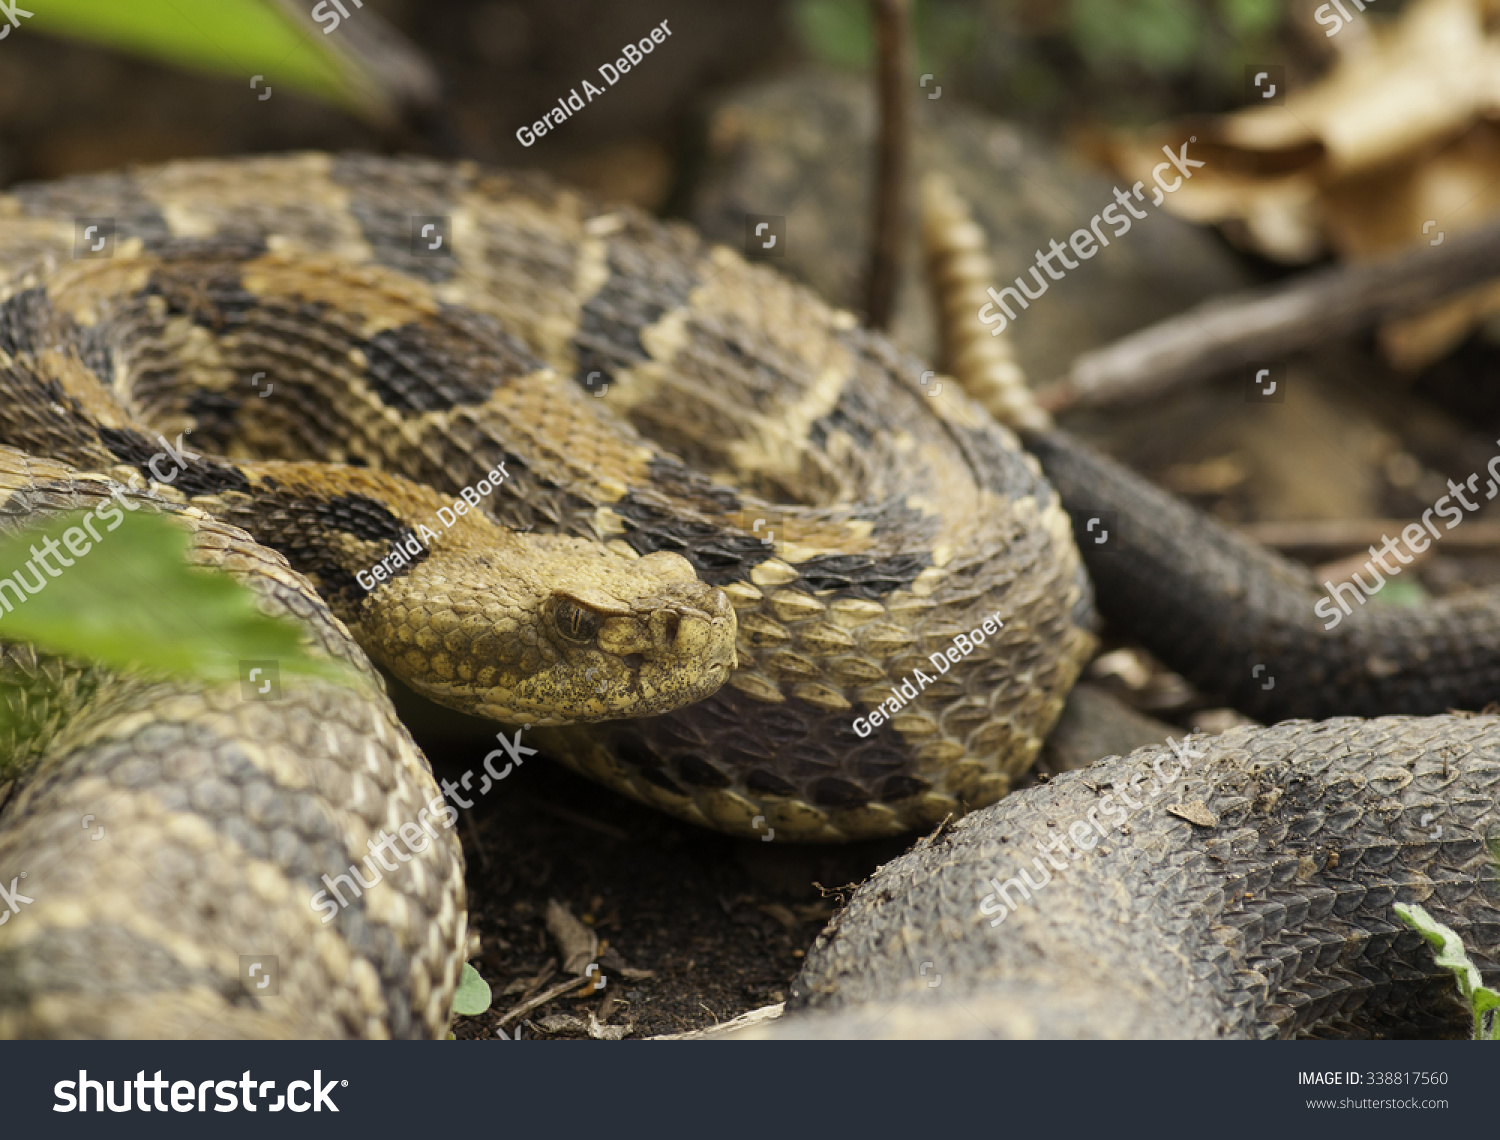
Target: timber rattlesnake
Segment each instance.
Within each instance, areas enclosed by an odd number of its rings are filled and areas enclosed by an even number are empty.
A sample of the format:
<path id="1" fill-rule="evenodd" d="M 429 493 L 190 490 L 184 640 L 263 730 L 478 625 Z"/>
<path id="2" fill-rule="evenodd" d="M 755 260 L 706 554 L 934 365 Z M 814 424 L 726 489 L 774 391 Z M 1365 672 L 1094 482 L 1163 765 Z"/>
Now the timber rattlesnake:
<path id="1" fill-rule="evenodd" d="M 18 188 L 0 204 L 0 436 L 5 517 L 11 524 L 104 495 L 118 483 L 196 526 L 205 555 L 262 581 L 331 651 L 361 660 L 328 612 L 397 677 L 446 705 L 533 725 L 530 741 L 585 773 L 683 817 L 734 832 L 816 840 L 899 832 L 1000 797 L 1029 765 L 1093 644 L 1089 589 L 1058 500 L 1011 435 L 958 393 L 935 405 L 920 394 L 921 365 L 800 288 L 674 227 L 522 177 L 424 161 L 303 155 L 200 163 Z M 181 1033 L 198 1021 L 221 1033 L 437 1033 L 460 963 L 464 927 L 458 851 L 449 831 L 321 928 L 304 899 L 437 793 L 383 699 L 306 689 L 281 720 L 224 692 L 93 676 L 11 645 L 4 680 L 24 721 L 7 766 L 23 788 L 4 813 L 0 863 L 51 862 L 24 917 L 0 932 L 0 1032 Z M 255 913 L 285 946 L 282 991 L 339 993 L 271 1022 L 235 974 L 238 954 L 262 952 Z M 144 874 L 76 845 L 77 819 L 103 796 Z M 431 520 L 503 464 L 504 480 L 448 531 Z M 126 999 L 76 993 L 71 963 L 108 958 L 118 965 L 95 984 Z M 188 429 L 184 467 L 166 484 L 150 460 Z M 996 613 L 1004 628 L 961 657 L 946 651 Z M 883 701 L 890 719 L 863 736 L 853 723 Z M 342 727 L 325 741 L 292 712 Z M 423 546 L 406 561 L 391 557 L 416 531 Z M 364 588 L 378 563 L 390 579 Z"/>
<path id="2" fill-rule="evenodd" d="M 1242 653 L 1280 653 L 1296 712 L 1326 716 L 1371 701 L 1382 711 L 1434 712 L 1491 695 L 1499 668 L 1492 599 L 1357 624 L 1330 640 L 1300 616 L 1306 577 L 1241 543 L 1053 431 L 1029 433 L 1063 500 L 1011 434 L 958 392 L 924 399 L 919 364 L 802 289 L 674 227 L 522 177 L 423 161 L 307 155 L 203 162 L 20 188 L 0 201 L 0 520 L 7 529 L 108 496 L 172 513 L 193 531 L 195 557 L 249 581 L 267 609 L 297 616 L 313 649 L 357 663 L 367 678 L 359 691 L 307 681 L 277 705 L 246 702 L 225 688 L 115 676 L 4 645 L 0 689 L 20 723 L 0 757 L 17 790 L 0 813 L 0 866 L 37 865 L 35 901 L 0 930 L 0 1035 L 429 1035 L 441 1033 L 466 942 L 461 860 L 438 792 L 360 649 L 440 703 L 531 726 L 532 741 L 580 771 L 682 817 L 733 832 L 813 841 L 896 832 L 999 799 L 1030 763 L 1092 646 L 1092 595 L 1064 511 L 1117 510 L 1123 542 L 1094 565 L 1108 612 L 1213 688 L 1239 695 Z M 309 898 L 403 823 L 431 839 L 322 924 Z M 1432 788 L 1432 801 L 1485 779 L 1493 729 L 1439 717 L 1398 735 L 1407 772 L 1427 773 L 1432 742 L 1464 734 L 1464 778 Z M 1477 884 L 1476 836 L 1459 830 L 1460 857 L 1438 859 L 1405 839 L 1377 889 L 1390 894 L 1439 865 L 1459 896 Z M 1013 815 L 1057 821 L 1082 776 L 1028 792 L 963 825 L 965 835 L 1009 834 Z M 278 953 L 280 1004 L 247 989 L 238 959 Z M 191 455 L 168 483 L 151 466 L 157 452 L 191 428 Z M 980 923 L 979 901 L 946 896 L 921 921 Z M 1334 750 L 1360 749 L 1370 731 L 1348 721 L 1330 726 Z M 884 941 L 894 919 L 866 909 L 844 921 L 845 944 L 862 920 Z M 79 836 L 79 818 L 110 816 L 110 851 Z M 79 248 L 81 230 L 104 221 L 109 257 Z M 1031 1032 L 1066 1026 L 1066 1000 L 1044 1008 Z M 1261 1023 L 1202 1017 L 1199 1031 L 1238 1031 Z M 1052 889 L 1070 921 L 1104 921 Z M 968 635 L 993 614 L 1004 624 L 980 644 Z M 1257 747 L 1297 746 L 1284 728 Z"/>

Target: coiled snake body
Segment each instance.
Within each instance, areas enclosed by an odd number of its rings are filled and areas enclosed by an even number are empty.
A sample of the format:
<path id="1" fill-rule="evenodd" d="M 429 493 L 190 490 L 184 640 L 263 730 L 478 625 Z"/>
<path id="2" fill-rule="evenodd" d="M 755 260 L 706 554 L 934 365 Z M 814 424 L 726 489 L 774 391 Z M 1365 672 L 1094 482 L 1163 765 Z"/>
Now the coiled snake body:
<path id="1" fill-rule="evenodd" d="M 24 188 L 0 200 L 0 500 L 11 523 L 104 495 L 117 483 L 198 529 L 200 556 L 258 582 L 269 606 L 296 611 L 326 651 L 363 661 L 338 621 L 373 658 L 435 701 L 530 728 L 530 743 L 642 800 L 724 830 L 821 840 L 900 831 L 1000 796 L 1031 761 L 1092 644 L 1087 583 L 1057 499 L 1010 435 L 958 396 L 936 408 L 919 393 L 922 367 L 799 288 L 632 210 L 608 210 L 534 180 L 430 162 L 310 156 L 196 163 Z M 419 757 L 382 698 L 306 686 L 287 704 L 242 705 L 236 693 L 93 677 L 11 645 L 4 678 L 23 723 L 6 766 L 23 779 L 0 831 L 0 868 L 35 864 L 33 902 L 1 931 L 0 1033 L 440 1033 L 464 945 L 460 859 L 450 830 L 322 925 L 307 899 L 438 795 Z M 238 976 L 239 957 L 280 949 L 282 1002 L 257 997 Z M 931 677 L 890 722 L 862 737 L 853 724 L 920 669 Z M 929 659 L 998 612 L 1005 628 L 941 674 Z M 76 842 L 87 813 L 106 819 L 118 859 Z M 189 456 L 170 482 L 150 462 L 180 435 Z M 108 959 L 108 978 L 75 967 Z"/>
<path id="2" fill-rule="evenodd" d="M 392 713 L 368 658 L 438 702 L 517 726 L 550 755 L 645 802 L 724 831 L 820 841 L 909 830 L 1000 798 L 1030 763 L 1093 644 L 1091 591 L 1060 499 L 1016 439 L 955 390 L 924 398 L 919 364 L 802 289 L 676 228 L 523 177 L 425 161 L 303 155 L 174 165 L 19 189 L 0 200 L 0 524 L 9 529 L 106 497 L 170 513 L 194 533 L 194 557 L 249 582 L 267 610 L 295 616 L 313 650 L 356 664 L 364 688 L 296 681 L 280 703 L 243 702 L 237 689 L 116 676 L 0 641 L 0 689 L 18 726 L 0 746 L 0 778 L 15 781 L 0 815 L 0 877 L 29 867 L 32 901 L 0 929 L 0 1035 L 424 1035 L 441 1034 L 466 943 L 461 856 L 426 763 Z M 310 898 L 386 832 L 431 838 L 324 923 Z M 1092 476 L 1059 435 L 1067 506 L 1086 510 Z M 1309 634 L 1250 614 L 1238 636 L 1306 647 Z M 277 997 L 248 985 L 241 960 L 277 957 Z M 152 461 L 178 436 L 182 467 L 167 481 Z M 1333 651 L 1339 684 L 1358 686 L 1359 660 Z M 1004 624 L 981 644 L 967 636 L 993 614 Z M 1123 511 L 1156 509 L 1123 482 Z M 1397 663 L 1419 680 L 1423 641 Z M 1413 679 L 1421 704 L 1450 694 Z M 78 823 L 87 814 L 106 825 L 98 843 Z M 1164 556 L 1144 523 L 1141 549 Z"/>
<path id="3" fill-rule="evenodd" d="M 810 951 L 792 1000 L 806 1010 L 778 1027 L 783 1036 L 887 1036 L 1161 1038 L 1264 1038 L 1303 1035 L 1452 1036 L 1468 1031 L 1468 1013 L 1418 935 L 1396 921 L 1394 902 L 1417 903 L 1458 932 L 1487 976 L 1500 958 L 1500 894 L 1492 847 L 1500 831 L 1500 718 L 1443 716 L 1290 722 L 1190 740 L 1181 753 L 1159 745 L 1075 771 L 968 817 L 876 872 Z"/>

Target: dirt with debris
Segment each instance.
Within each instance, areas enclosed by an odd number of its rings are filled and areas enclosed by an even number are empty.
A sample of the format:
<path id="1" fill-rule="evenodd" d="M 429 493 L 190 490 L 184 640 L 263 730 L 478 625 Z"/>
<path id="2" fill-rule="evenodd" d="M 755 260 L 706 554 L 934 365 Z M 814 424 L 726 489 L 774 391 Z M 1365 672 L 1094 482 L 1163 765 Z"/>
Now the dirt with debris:
<path id="1" fill-rule="evenodd" d="M 540 758 L 530 759 L 461 815 L 460 829 L 468 868 L 471 926 L 481 938 L 474 964 L 494 992 L 491 1010 L 477 1017 L 455 1019 L 454 1034 L 461 1039 L 513 1038 L 550 1037 L 647 1037 L 702 1029 L 785 999 L 804 953 L 840 901 L 836 888 L 857 883 L 912 842 L 901 838 L 837 847 L 796 847 L 731 838 L 680 822 L 623 798 Z M 496 746 L 495 727 L 441 710 L 408 693 L 398 693 L 398 706 L 442 779 L 458 780 Z M 554 901 L 599 938 L 598 971 L 571 975 L 563 968 L 567 949 L 549 928 L 548 907 Z M 571 988 L 533 1007 L 534 1000 L 571 982 Z"/>
<path id="2" fill-rule="evenodd" d="M 529 758 L 461 815 L 460 832 L 468 869 L 470 922 L 480 944 L 471 961 L 492 990 L 492 1008 L 477 1017 L 456 1017 L 452 1031 L 458 1039 L 621 1038 L 644 1038 L 704 1030 L 785 1000 L 808 947 L 855 887 L 917 840 L 916 834 L 840 846 L 793 846 L 729 837 L 681 822 L 626 799 L 540 757 Z M 1039 780 L 1113 752 L 1181 730 L 1121 709 L 1152 704 L 1169 715 L 1199 706 L 1190 689 L 1143 654 L 1140 661 L 1098 673 L 1099 686 L 1081 685 L 1033 777 Z M 460 784 L 465 771 L 479 771 L 487 752 L 498 747 L 496 726 L 434 706 L 391 680 L 397 707 L 431 761 L 438 779 Z M 1179 694 L 1163 707 L 1162 692 Z"/>

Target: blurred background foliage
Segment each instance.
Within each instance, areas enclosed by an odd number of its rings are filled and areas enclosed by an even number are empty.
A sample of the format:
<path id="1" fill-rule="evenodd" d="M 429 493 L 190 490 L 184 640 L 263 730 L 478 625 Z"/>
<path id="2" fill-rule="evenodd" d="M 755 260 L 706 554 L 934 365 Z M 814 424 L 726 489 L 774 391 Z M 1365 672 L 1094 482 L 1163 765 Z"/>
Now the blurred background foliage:
<path id="1" fill-rule="evenodd" d="M 312 17 L 316 0 L 40 0 L 3 49 L 8 67 L 0 69 L 0 180 L 5 180 L 5 136 L 33 113 L 12 60 L 38 53 L 20 41 L 46 39 L 35 32 L 76 38 L 193 71 L 215 73 L 247 91 L 250 77 L 261 73 L 264 86 L 313 98 L 374 130 L 357 140 L 511 162 L 531 157 L 510 139 L 515 125 L 593 72 L 588 60 L 612 60 L 622 45 L 666 16 L 683 28 L 671 68 L 655 68 L 616 90 L 554 151 L 647 132 L 680 138 L 693 95 L 800 58 L 847 70 L 867 70 L 872 62 L 873 42 L 867 0 L 769 0 L 749 6 L 714 6 L 714 29 L 706 29 L 699 0 L 365 0 L 328 35 Z M 1137 125 L 1181 114 L 1234 109 L 1246 64 L 1277 60 L 1309 76 L 1322 68 L 1333 50 L 1311 22 L 1312 0 L 912 0 L 917 62 L 948 89 L 992 112 L 1048 127 Z M 183 151 L 183 145 L 151 145 L 164 122 L 137 125 L 145 141 L 130 157 L 149 159 Z M 115 100 L 128 105 L 142 100 L 97 77 L 82 88 L 112 87 Z M 48 162 L 35 171 L 23 163 L 13 173 L 36 178 L 67 172 Z M 1387 0 L 1367 18 L 1385 20 L 1401 8 L 1401 0 Z M 327 145 L 327 131 L 303 129 L 308 145 Z M 178 106 L 164 120 L 195 118 Z M 222 118 L 231 105 L 216 98 L 214 110 Z M 238 148 L 264 149 L 252 138 L 237 142 Z M 89 103 L 95 118 L 103 114 L 97 96 Z M 338 120 L 303 115 L 321 126 Z M 275 118 L 269 106 L 256 120 Z"/>
<path id="2" fill-rule="evenodd" d="M 1075 117 L 1092 113 L 1112 123 L 1153 120 L 1189 107 L 1203 111 L 1236 106 L 1242 70 L 1248 63 L 1282 56 L 1292 4 L 1279 0 L 915 0 L 913 14 L 918 61 L 924 71 L 940 72 L 967 96 L 997 112 L 1031 118 Z M 835 67 L 866 68 L 872 59 L 873 40 L 866 0 L 799 0 L 792 12 L 798 41 L 811 55 Z"/>
<path id="3" fill-rule="evenodd" d="M 942 69 L 965 93 L 996 110 L 1029 115 L 1076 113 L 1106 89 L 1113 94 L 1106 104 L 1112 118 L 1158 117 L 1171 111 L 1172 94 L 1199 107 L 1232 103 L 1241 67 L 1277 51 L 1276 37 L 1286 23 L 1288 0 L 915 0 L 913 10 L 919 64 L 926 70 Z M 384 68 L 345 43 L 349 35 L 329 36 L 307 17 L 314 5 L 277 0 L 222 0 L 187 6 L 169 0 L 49 0 L 36 12 L 34 29 L 69 35 L 196 69 L 240 74 L 274 59 L 281 83 L 378 121 L 388 109 L 381 95 Z M 789 18 L 797 44 L 814 58 L 840 68 L 867 68 L 874 54 L 867 0 L 793 0 Z M 347 27 L 366 14 L 349 0 Z M 526 21 L 500 17 L 517 31 Z"/>
<path id="4" fill-rule="evenodd" d="M 178 0 L 133 0 L 127 5 L 114 0 L 49 0 L 28 17 L 28 29 L 76 38 L 199 71 L 236 76 L 251 74 L 258 97 L 274 86 L 265 80 L 269 70 L 283 86 L 338 106 L 369 121 L 386 125 L 402 113 L 404 104 L 431 100 L 436 95 L 437 77 L 419 50 L 376 19 L 367 19 L 335 38 L 325 33 L 334 12 L 328 4 L 305 5 L 298 0 L 224 0 L 184 5 Z M 351 0 L 344 11 L 359 12 Z"/>
<path id="5" fill-rule="evenodd" d="M 175 157 L 295 148 L 406 150 L 513 165 L 543 165 L 567 180 L 593 187 L 607 168 L 613 194 L 663 209 L 701 131 L 703 107 L 738 83 L 812 62 L 850 73 L 868 73 L 874 52 L 867 0 L 759 0 L 755 5 L 718 5 L 705 0 L 364 0 L 328 34 L 312 17 L 319 0 L 38 0 L 0 47 L 0 184 Z M 1304 86 L 1324 72 L 1336 49 L 1311 19 L 1318 0 L 912 0 L 917 64 L 952 96 L 1058 137 L 1240 107 L 1245 66 L 1273 61 L 1287 65 L 1289 83 Z M 542 148 L 523 148 L 513 134 L 629 43 L 664 19 L 671 21 L 670 62 L 634 72 Z M 1405 0 L 1382 0 L 1361 22 L 1390 20 Z"/>

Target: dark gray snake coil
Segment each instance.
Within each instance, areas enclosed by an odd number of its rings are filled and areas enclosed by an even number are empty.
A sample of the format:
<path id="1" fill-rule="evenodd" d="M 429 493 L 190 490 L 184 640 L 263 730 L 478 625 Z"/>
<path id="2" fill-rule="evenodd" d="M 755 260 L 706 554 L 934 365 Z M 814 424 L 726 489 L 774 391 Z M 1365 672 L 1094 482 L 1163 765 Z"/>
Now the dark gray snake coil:
<path id="1" fill-rule="evenodd" d="M 1201 760 L 1153 746 L 1072 772 L 965 818 L 876 872 L 819 939 L 793 989 L 792 1016 L 769 1031 L 778 1036 L 1265 1037 L 1302 1035 L 1449 1036 L 1467 1032 L 1469 1016 L 1421 938 L 1394 919 L 1393 902 L 1419 903 L 1463 936 L 1481 970 L 1494 970 L 1500 935 L 1494 842 L 1499 836 L 1500 720 L 1490 715 L 1432 715 L 1291 722 L 1180 743 Z M 1500 613 L 1493 590 L 1410 608 L 1370 608 L 1328 633 L 1314 614 L 1312 575 L 1242 539 L 1061 433 L 1033 433 L 1026 441 L 1069 508 L 1105 616 L 1114 628 L 1146 644 L 1204 689 L 1264 718 L 1485 707 L 1500 690 Z M 1107 553 L 1088 543 L 1081 519 L 1108 510 L 1117 536 Z M 1268 690 L 1253 673 L 1253 662 L 1267 662 L 1278 683 Z"/>

